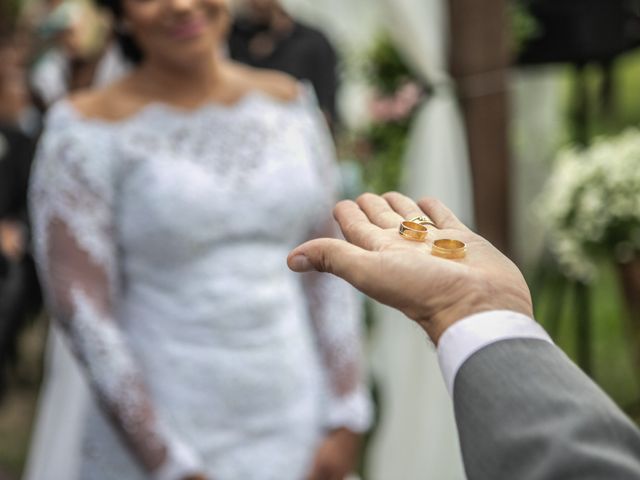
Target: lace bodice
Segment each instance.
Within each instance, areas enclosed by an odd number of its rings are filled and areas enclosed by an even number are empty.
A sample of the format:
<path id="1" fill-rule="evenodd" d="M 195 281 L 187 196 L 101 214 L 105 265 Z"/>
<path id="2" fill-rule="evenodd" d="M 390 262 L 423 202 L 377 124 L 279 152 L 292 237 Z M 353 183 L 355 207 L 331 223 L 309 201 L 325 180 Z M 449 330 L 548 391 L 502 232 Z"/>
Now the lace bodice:
<path id="1" fill-rule="evenodd" d="M 286 254 L 292 247 L 310 237 L 335 233 L 331 212 L 336 177 L 331 144 L 318 111 L 307 93 L 286 104 L 255 90 L 231 107 L 210 104 L 189 112 L 153 103 L 132 117 L 115 123 L 84 118 L 66 101 L 57 104 L 50 113 L 35 164 L 30 195 L 38 263 L 50 310 L 68 335 L 74 352 L 84 365 L 103 412 L 109 418 L 138 465 L 125 465 L 108 441 L 111 429 L 98 421 L 88 424 L 87 468 L 94 472 L 113 467 L 100 478 L 134 478 L 146 471 L 158 478 L 177 478 L 189 472 L 205 472 L 216 479 L 299 478 L 323 429 L 345 426 L 354 430 L 366 429 L 370 416 L 368 400 L 363 387 L 359 345 L 359 303 L 350 287 L 335 277 L 312 273 L 302 281 L 286 270 Z M 282 447 L 301 450 L 298 457 L 281 458 L 273 452 Z M 256 442 L 256 435 L 272 441 Z"/>

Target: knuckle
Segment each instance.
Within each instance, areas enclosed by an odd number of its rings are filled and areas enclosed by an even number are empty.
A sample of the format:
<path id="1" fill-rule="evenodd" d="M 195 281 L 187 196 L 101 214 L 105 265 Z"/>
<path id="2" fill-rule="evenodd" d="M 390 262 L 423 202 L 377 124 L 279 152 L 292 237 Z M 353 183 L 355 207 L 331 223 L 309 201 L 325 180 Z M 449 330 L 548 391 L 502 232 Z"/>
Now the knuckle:
<path id="1" fill-rule="evenodd" d="M 322 251 L 320 255 L 319 260 L 318 270 L 321 272 L 332 273 L 334 272 L 332 258 L 331 254 L 327 251 Z"/>

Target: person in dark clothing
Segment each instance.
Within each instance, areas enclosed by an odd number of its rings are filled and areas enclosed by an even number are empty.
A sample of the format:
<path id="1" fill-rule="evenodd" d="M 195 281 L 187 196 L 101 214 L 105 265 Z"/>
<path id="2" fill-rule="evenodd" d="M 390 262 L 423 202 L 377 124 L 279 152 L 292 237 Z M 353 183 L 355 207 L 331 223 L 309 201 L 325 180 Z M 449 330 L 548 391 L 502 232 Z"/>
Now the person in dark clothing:
<path id="1" fill-rule="evenodd" d="M 35 144 L 34 140 L 12 125 L 5 124 L 0 120 L 0 218 L 4 221 L 10 219 L 20 220 L 24 219 L 29 172 Z"/>
<path id="2" fill-rule="evenodd" d="M 320 105 L 330 125 L 336 124 L 337 57 L 336 52 L 323 33 L 292 18 L 276 0 L 246 0 L 239 10 L 229 36 L 229 54 L 235 60 L 255 67 L 272 69 L 285 72 L 300 80 L 310 81 L 314 88 Z"/>
<path id="3" fill-rule="evenodd" d="M 20 62 L 2 62 L 5 67 L 0 75 L 0 274 L 0 398 L 6 387 L 6 374 L 9 366 L 17 362 L 18 352 L 17 346 L 19 334 L 27 324 L 29 318 L 39 311 L 42 303 L 33 260 L 29 252 L 27 201 L 27 193 L 31 164 L 35 148 L 36 140 L 22 131 L 19 126 L 20 115 L 28 104 L 26 85 Z M 0 57 L 4 59 L 13 59 L 16 55 L 8 55 L 7 51 L 13 47 L 4 45 Z"/>
<path id="4" fill-rule="evenodd" d="M 17 344 L 20 333 L 33 315 L 39 311 L 41 305 L 40 294 L 33 261 L 28 248 L 28 237 L 26 195 L 31 161 L 33 157 L 35 141 L 12 126 L 0 125 L 0 399 L 6 388 L 6 375 L 8 368 L 16 363 L 18 356 Z"/>

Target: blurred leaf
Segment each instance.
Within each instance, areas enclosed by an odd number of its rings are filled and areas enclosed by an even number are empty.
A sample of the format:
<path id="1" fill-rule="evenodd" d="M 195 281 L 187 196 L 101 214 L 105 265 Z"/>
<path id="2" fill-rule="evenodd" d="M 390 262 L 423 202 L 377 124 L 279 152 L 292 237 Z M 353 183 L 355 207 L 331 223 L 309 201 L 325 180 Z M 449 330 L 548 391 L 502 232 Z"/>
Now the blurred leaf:
<path id="1" fill-rule="evenodd" d="M 542 28 L 538 21 L 530 12 L 526 5 L 523 4 L 522 0 L 512 0 L 509 5 L 508 10 L 511 26 L 511 49 L 514 54 L 518 54 L 530 40 L 539 36 L 542 32 Z"/>
<path id="2" fill-rule="evenodd" d="M 365 73 L 371 85 L 383 95 L 388 95 L 397 91 L 400 86 L 408 80 L 415 77 L 406 64 L 388 36 L 382 34 L 374 45 L 368 56 L 368 60 L 365 67 Z"/>

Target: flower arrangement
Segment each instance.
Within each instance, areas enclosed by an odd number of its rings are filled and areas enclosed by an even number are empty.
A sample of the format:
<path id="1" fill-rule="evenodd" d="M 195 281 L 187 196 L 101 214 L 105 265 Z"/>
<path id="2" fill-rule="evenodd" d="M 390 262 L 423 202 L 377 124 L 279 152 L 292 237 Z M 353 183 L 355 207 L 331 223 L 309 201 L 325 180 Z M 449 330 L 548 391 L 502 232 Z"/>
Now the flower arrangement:
<path id="1" fill-rule="evenodd" d="M 402 161 L 411 124 L 415 113 L 425 97 L 427 90 L 410 70 L 388 37 L 381 35 L 362 63 L 361 69 L 371 90 L 371 96 L 368 106 L 370 122 L 365 128 L 351 135 L 348 139 L 346 148 L 351 156 L 356 158 L 362 166 L 364 180 L 369 190 L 380 192 L 397 189 L 402 171 Z"/>
<path id="2" fill-rule="evenodd" d="M 559 154 L 552 174 L 538 202 L 538 213 L 549 234 L 551 251 L 555 254 L 564 273 L 569 277 L 588 284 L 597 277 L 597 262 L 603 258 L 612 259 L 620 263 L 630 262 L 640 251 L 640 129 L 631 129 L 618 136 L 598 139 L 589 147 L 585 149 L 574 147 L 564 149 Z"/>

